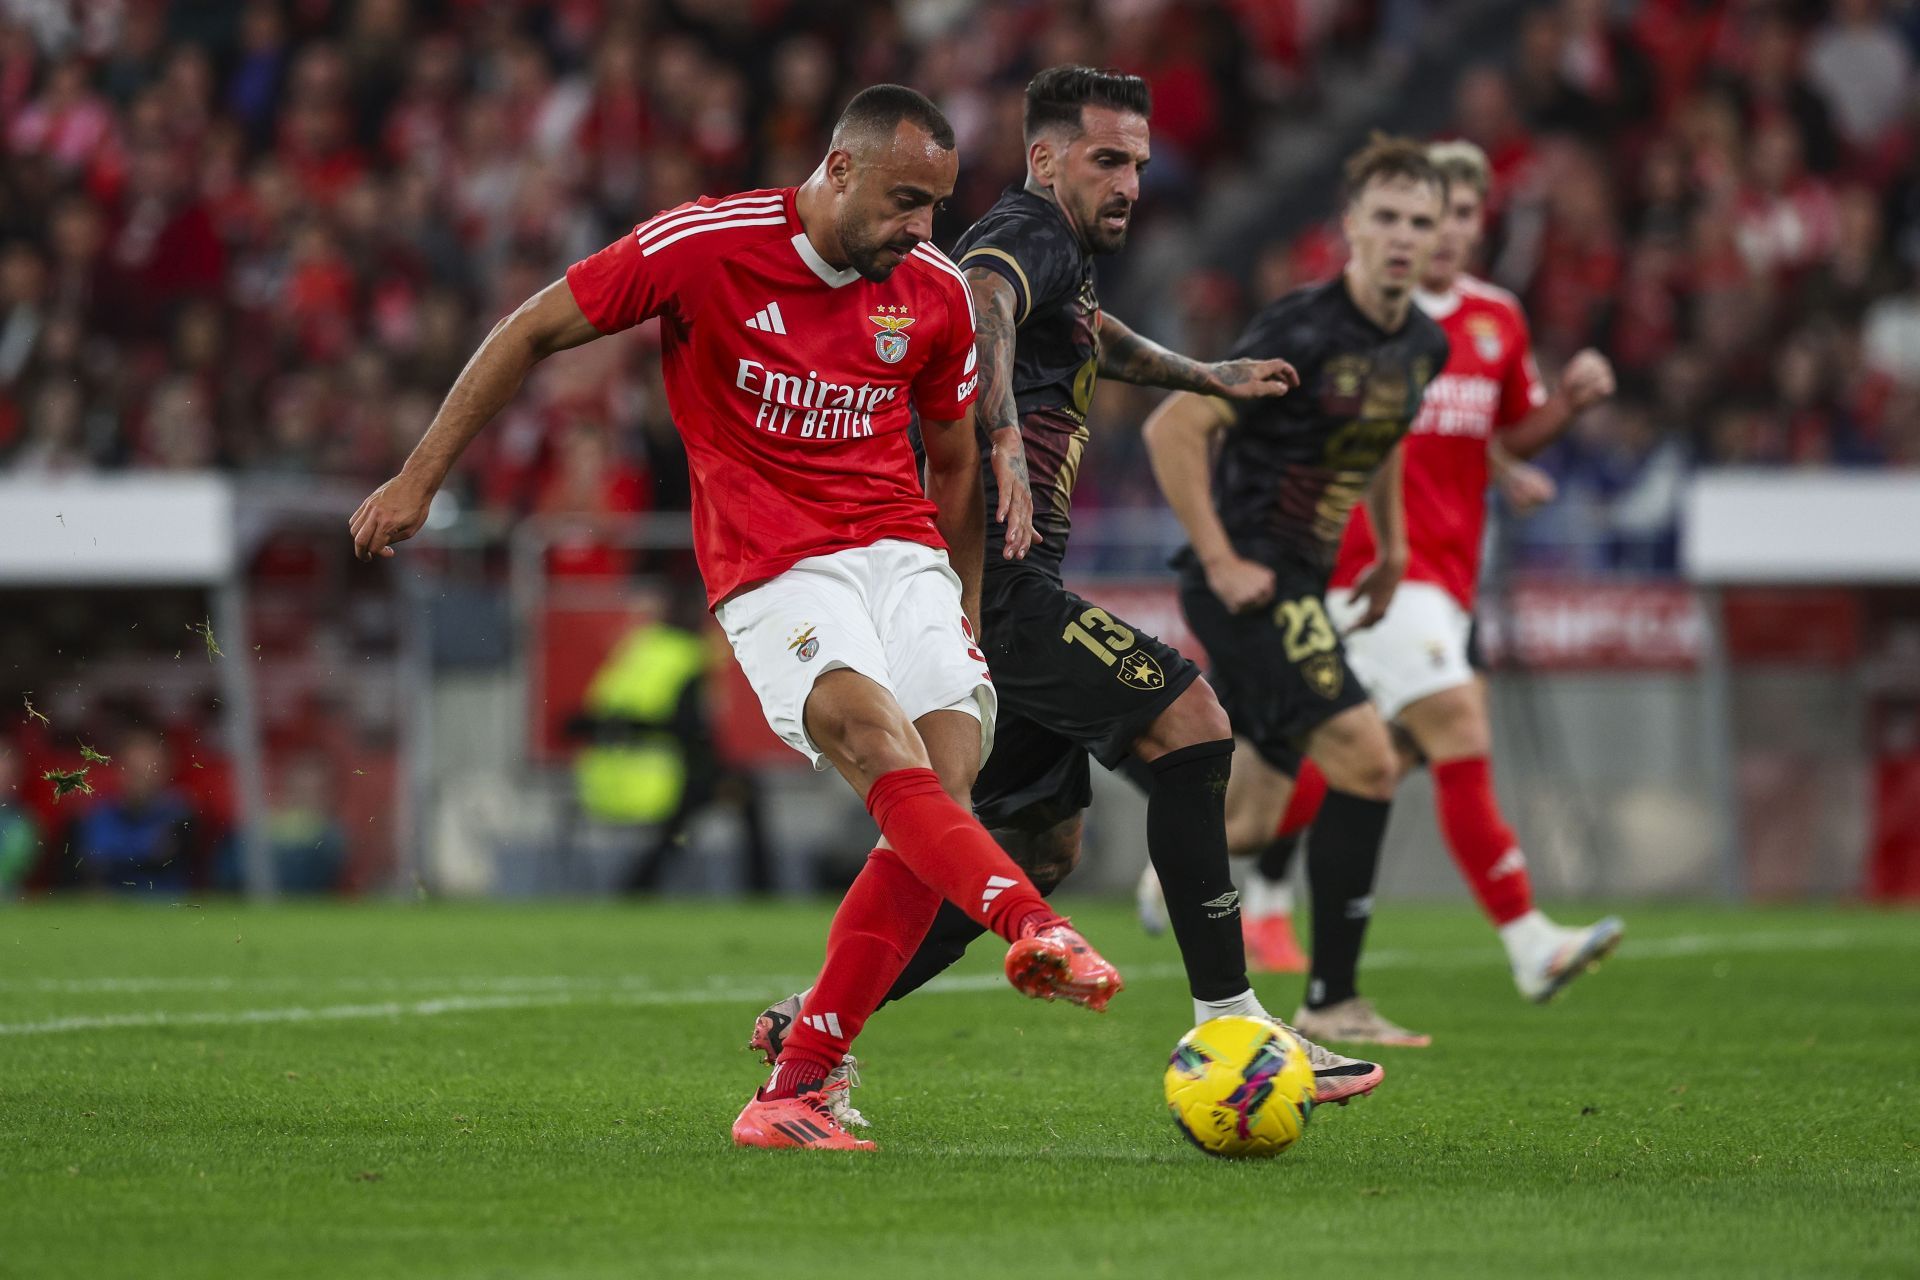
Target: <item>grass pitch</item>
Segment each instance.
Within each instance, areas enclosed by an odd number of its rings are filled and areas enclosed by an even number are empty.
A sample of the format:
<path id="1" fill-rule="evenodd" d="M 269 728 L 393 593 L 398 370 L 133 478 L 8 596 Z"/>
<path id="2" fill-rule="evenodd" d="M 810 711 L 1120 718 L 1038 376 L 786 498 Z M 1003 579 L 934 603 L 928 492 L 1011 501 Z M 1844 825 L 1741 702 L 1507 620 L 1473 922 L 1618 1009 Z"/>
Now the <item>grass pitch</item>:
<path id="1" fill-rule="evenodd" d="M 763 1073 L 741 1049 L 760 1004 L 808 980 L 824 938 L 828 906 L 728 907 L 675 904 L 660 907 L 352 906 L 274 909 L 39 905 L 0 911 L 0 1277 L 95 1277 L 1172 1276 L 1912 1276 L 1920 1262 L 1920 918 L 1858 911 L 1633 908 L 1622 953 L 1555 1006 L 1536 1010 L 1515 998 L 1489 931 L 1467 908 L 1388 905 L 1375 925 L 1366 988 L 1390 1015 L 1436 1035 L 1430 1050 L 1383 1050 L 1388 1079 L 1373 1098 L 1318 1113 L 1301 1144 L 1270 1163 L 1213 1162 L 1186 1146 L 1163 1114 L 1158 1077 L 1189 1012 L 1172 944 L 1144 939 L 1120 908 L 1080 903 L 1075 918 L 1129 976 L 1130 987 L 1106 1017 L 1021 1000 L 996 979 L 1000 948 L 982 944 L 948 984 L 880 1014 L 861 1041 L 867 1084 L 857 1097 L 884 1149 L 870 1157 L 734 1151 L 727 1126 Z M 1269 1006 L 1291 1010 L 1299 979 L 1263 980 Z"/>

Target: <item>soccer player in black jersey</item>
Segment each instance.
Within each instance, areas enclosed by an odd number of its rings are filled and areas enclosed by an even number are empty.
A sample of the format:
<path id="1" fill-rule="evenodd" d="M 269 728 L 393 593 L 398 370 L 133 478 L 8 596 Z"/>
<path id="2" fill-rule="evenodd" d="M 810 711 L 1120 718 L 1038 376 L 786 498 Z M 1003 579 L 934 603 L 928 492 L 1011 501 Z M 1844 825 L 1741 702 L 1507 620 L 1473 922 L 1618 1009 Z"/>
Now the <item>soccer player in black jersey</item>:
<path id="1" fill-rule="evenodd" d="M 1194 664 L 1171 647 L 1065 588 L 1061 578 L 1073 486 L 1088 440 L 1087 413 L 1098 377 L 1189 392 L 1204 403 L 1272 405 L 1296 383 L 1281 350 L 1215 363 L 1193 361 L 1141 337 L 1098 306 L 1094 258 L 1123 247 L 1149 149 L 1149 96 L 1143 80 L 1114 72 L 1062 65 L 1042 72 L 1027 86 L 1025 118 L 1029 173 L 960 238 L 952 255 L 968 279 L 977 312 L 980 395 L 977 411 L 989 521 L 982 599 L 982 638 L 1000 702 L 995 745 L 973 788 L 974 813 L 1045 893 L 1072 871 L 1081 851 L 1082 812 L 1091 801 L 1088 755 L 1111 767 L 1130 755 L 1144 763 L 1149 782 L 1148 843 L 1187 970 L 1196 1022 L 1227 1014 L 1266 1016 L 1247 979 L 1238 897 L 1229 873 L 1224 804 L 1234 746 L 1228 717 Z M 982 931 L 963 912 L 942 912 L 888 996 L 898 1000 L 953 963 Z M 1370 1092 L 1383 1076 L 1379 1066 L 1310 1047 L 1320 1103 Z M 790 998 L 764 1013 L 754 1044 L 772 1047 L 799 1006 Z M 1032 547 L 1019 537 L 1031 509 Z"/>
<path id="2" fill-rule="evenodd" d="M 1413 304 L 1413 291 L 1437 242 L 1448 182 L 1417 142 L 1378 137 L 1346 165 L 1345 232 L 1351 255 L 1340 277 L 1284 295 L 1255 317 L 1232 352 L 1242 359 L 1285 354 L 1299 369 L 1300 389 L 1283 400 L 1236 403 L 1196 393 L 1172 397 L 1150 416 L 1144 431 L 1155 474 L 1191 541 L 1177 558 L 1184 615 L 1212 661 L 1211 676 L 1239 740 L 1227 803 L 1229 843 L 1236 854 L 1254 854 L 1270 840 L 1305 754 L 1324 771 L 1329 793 L 1310 831 L 1309 875 L 1316 881 L 1308 1000 L 1294 1020 L 1311 1037 L 1319 1010 L 1343 1005 L 1343 1014 L 1369 1013 L 1386 1028 L 1378 1043 L 1423 1043 L 1387 1023 L 1358 996 L 1356 971 L 1397 770 L 1387 726 L 1352 672 L 1322 601 L 1347 516 L 1365 498 L 1382 554 L 1354 591 L 1368 606 L 1356 626 L 1369 626 L 1383 617 L 1407 563 L 1398 445 L 1416 415 L 1425 388 L 1446 363 L 1449 347 L 1441 327 Z"/>

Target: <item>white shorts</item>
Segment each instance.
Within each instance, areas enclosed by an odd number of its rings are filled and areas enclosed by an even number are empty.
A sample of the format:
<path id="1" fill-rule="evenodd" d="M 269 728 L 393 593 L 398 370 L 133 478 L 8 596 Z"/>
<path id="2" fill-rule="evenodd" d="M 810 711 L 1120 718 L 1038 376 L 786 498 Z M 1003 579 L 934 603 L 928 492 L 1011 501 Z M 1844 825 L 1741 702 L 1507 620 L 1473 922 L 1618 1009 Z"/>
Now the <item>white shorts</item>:
<path id="1" fill-rule="evenodd" d="M 1385 718 L 1394 720 L 1405 707 L 1428 696 L 1472 682 L 1475 676 L 1467 656 L 1472 617 L 1445 589 L 1427 582 L 1403 582 L 1394 594 L 1385 617 L 1369 629 L 1350 629 L 1366 609 L 1350 589 L 1333 588 L 1326 595 L 1327 610 L 1341 633 L 1348 662 Z"/>
<path id="2" fill-rule="evenodd" d="M 826 672 L 848 668 L 875 681 L 892 694 L 911 721 L 942 709 L 960 710 L 980 719 L 982 762 L 991 749 L 997 701 L 987 665 L 965 622 L 959 581 L 943 551 L 908 541 L 886 540 L 802 560 L 778 576 L 723 603 L 715 613 L 773 731 L 821 771 L 830 766 L 804 728 L 805 705 L 815 681 Z"/>

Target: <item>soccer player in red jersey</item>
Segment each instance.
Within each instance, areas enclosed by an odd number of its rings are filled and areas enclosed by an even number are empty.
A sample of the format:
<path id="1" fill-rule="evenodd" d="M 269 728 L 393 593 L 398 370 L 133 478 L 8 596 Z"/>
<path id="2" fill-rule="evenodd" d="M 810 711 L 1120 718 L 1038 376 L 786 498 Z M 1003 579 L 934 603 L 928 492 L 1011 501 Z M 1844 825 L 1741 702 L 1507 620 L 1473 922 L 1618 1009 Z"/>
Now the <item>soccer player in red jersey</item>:
<path id="1" fill-rule="evenodd" d="M 744 1146 L 872 1149 L 842 1129 L 829 1103 L 849 1047 L 948 898 L 1010 944 L 1005 971 L 1022 993 L 1104 1009 L 1122 979 L 1046 902 L 968 811 L 968 793 L 991 741 L 997 699 L 977 638 L 985 508 L 972 411 L 977 382 L 974 321 L 964 275 L 929 242 L 934 207 L 950 195 L 958 168 L 953 130 L 932 102 L 904 86 L 880 85 L 856 96 L 836 126 L 828 156 L 801 187 L 702 200 L 661 214 L 570 269 L 497 326 L 467 366 L 402 472 L 370 495 L 350 521 L 357 555 L 368 560 L 420 530 L 431 499 L 466 444 L 504 406 L 539 359 L 659 316 L 668 403 L 688 449 L 696 553 L 714 610 L 775 731 L 819 769 L 834 766 L 862 797 L 883 835 L 831 922 L 825 964 L 764 1086 L 735 1121 L 733 1139 Z M 1024 555 L 1032 540 L 1031 510 L 1002 475 L 1005 554 Z M 911 406 L 919 415 L 928 461 L 924 490 L 907 437 Z"/>
<path id="2" fill-rule="evenodd" d="M 1383 714 L 1405 732 L 1403 769 L 1427 760 L 1432 773 L 1440 827 L 1454 860 L 1505 944 L 1516 985 L 1526 998 L 1544 1002 L 1617 945 L 1623 926 L 1613 917 L 1582 928 L 1560 927 L 1533 905 L 1526 861 L 1495 797 L 1489 766 L 1490 728 L 1484 682 L 1469 663 L 1468 641 L 1476 592 L 1490 463 L 1511 473 L 1502 482 L 1550 497 L 1551 481 L 1519 462 L 1549 444 L 1581 410 L 1612 394 L 1613 373 L 1604 355 L 1585 349 L 1568 362 L 1556 393 L 1545 392 L 1533 357 L 1526 319 L 1515 297 L 1466 273 L 1483 234 L 1490 171 L 1484 154 L 1469 142 L 1433 144 L 1428 153 L 1451 181 L 1442 237 L 1415 300 L 1447 333 L 1452 350 L 1405 442 L 1405 517 L 1410 555 L 1407 575 L 1380 623 L 1345 635 L 1349 660 Z M 1310 761 L 1303 771 L 1274 848 L 1264 855 L 1247 891 L 1249 952 L 1253 960 L 1291 964 L 1292 935 L 1284 879 L 1290 840 L 1310 821 L 1326 786 Z M 1346 526 L 1326 602 L 1336 624 L 1349 629 L 1364 607 L 1354 588 L 1377 556 L 1372 526 L 1362 506 Z M 1370 1010 L 1334 1007 L 1299 1021 L 1304 1032 L 1317 1038 L 1408 1043 Z"/>

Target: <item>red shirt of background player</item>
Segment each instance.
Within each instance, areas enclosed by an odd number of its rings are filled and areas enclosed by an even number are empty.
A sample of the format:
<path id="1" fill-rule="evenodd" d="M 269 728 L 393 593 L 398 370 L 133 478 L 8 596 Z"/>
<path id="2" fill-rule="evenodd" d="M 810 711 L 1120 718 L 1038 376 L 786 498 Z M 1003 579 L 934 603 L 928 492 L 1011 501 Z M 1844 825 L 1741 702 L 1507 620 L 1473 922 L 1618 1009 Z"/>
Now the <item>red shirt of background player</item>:
<path id="1" fill-rule="evenodd" d="M 1419 294 L 1419 306 L 1442 325 L 1452 348 L 1445 368 L 1427 389 L 1417 417 L 1404 440 L 1404 508 L 1410 559 L 1406 579 L 1439 585 L 1471 612 L 1476 589 L 1488 482 L 1487 449 L 1495 431 L 1515 425 L 1547 399 L 1532 351 L 1527 323 L 1516 299 L 1504 290 L 1462 274 L 1454 292 L 1444 297 Z M 1365 506 L 1356 507 L 1346 527 L 1330 586 L 1351 588 L 1378 554 Z"/>
<path id="2" fill-rule="evenodd" d="M 911 406 L 931 421 L 959 421 L 975 397 L 974 321 L 963 275 L 928 243 L 917 246 L 886 282 L 875 283 L 826 263 L 808 241 L 795 210 L 794 188 L 700 200 L 662 214 L 566 272 L 581 313 L 604 334 L 660 316 L 666 397 L 689 458 L 695 550 L 713 605 L 810 557 L 898 538 L 945 550 L 907 438 Z"/>

